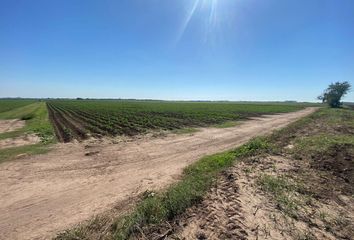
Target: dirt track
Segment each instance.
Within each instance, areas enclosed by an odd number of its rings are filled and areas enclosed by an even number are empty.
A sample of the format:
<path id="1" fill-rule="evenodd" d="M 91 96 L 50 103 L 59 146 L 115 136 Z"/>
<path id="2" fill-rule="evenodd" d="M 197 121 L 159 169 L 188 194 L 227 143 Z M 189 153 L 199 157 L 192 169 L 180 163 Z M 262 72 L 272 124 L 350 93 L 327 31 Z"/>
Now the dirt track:
<path id="1" fill-rule="evenodd" d="M 8 132 L 16 130 L 25 126 L 25 121 L 19 120 L 0 120 L 0 133 Z"/>
<path id="2" fill-rule="evenodd" d="M 82 144 L 74 143 L 57 145 L 54 150 L 47 154 L 4 163 L 0 165 L 0 239 L 47 239 L 61 231 L 112 207 L 116 204 L 147 189 L 161 188 L 178 179 L 183 168 L 203 156 L 226 150 L 241 145 L 253 137 L 269 133 L 313 112 L 317 108 L 308 108 L 299 112 L 268 116 L 251 120 L 233 128 L 219 129 L 212 128 L 204 129 L 192 135 L 172 135 L 160 138 L 143 138 L 131 141 L 114 144 L 110 142 L 86 142 Z"/>

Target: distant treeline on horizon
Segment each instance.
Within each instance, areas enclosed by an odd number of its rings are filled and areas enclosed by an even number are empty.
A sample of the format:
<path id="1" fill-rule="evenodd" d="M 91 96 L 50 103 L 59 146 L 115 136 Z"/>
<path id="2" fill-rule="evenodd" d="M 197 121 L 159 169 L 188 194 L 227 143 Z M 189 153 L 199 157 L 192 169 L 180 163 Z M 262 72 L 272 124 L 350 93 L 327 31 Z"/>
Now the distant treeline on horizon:
<path id="1" fill-rule="evenodd" d="M 126 98 L 128 99 L 120 98 L 83 98 L 79 97 L 75 98 L 43 98 L 32 98 L 12 97 L 2 97 L 4 98 L 0 98 L 0 100 L 96 100 L 117 101 L 146 101 L 167 102 L 216 102 L 223 103 L 221 102 L 232 103 L 288 103 L 292 104 L 297 103 L 321 103 L 317 101 L 312 102 L 308 102 L 304 101 L 304 102 L 294 100 L 276 101 L 246 101 L 238 100 L 234 101 L 230 100 L 173 100 L 151 99 L 142 99 Z M 344 102 L 344 104 L 354 104 L 354 102 Z"/>

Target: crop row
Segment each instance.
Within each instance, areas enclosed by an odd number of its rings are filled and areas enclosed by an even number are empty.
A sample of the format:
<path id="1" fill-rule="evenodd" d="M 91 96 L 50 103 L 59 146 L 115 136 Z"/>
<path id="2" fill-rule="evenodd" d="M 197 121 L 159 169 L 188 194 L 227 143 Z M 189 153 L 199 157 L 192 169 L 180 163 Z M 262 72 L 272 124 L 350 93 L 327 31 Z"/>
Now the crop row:
<path id="1" fill-rule="evenodd" d="M 268 114 L 293 111 L 301 108 L 301 106 L 290 105 L 262 104 L 211 103 L 201 102 L 174 102 L 152 101 L 124 101 L 102 100 L 56 100 L 47 102 L 50 118 L 53 124 L 57 136 L 60 141 L 68 142 L 75 138 L 79 140 L 92 136 L 97 137 L 106 135 L 110 136 L 123 135 L 134 135 L 143 133 L 149 130 L 169 130 L 187 127 L 198 127 L 221 123 L 228 121 L 238 120 L 253 116 L 257 116 L 261 114 Z"/>

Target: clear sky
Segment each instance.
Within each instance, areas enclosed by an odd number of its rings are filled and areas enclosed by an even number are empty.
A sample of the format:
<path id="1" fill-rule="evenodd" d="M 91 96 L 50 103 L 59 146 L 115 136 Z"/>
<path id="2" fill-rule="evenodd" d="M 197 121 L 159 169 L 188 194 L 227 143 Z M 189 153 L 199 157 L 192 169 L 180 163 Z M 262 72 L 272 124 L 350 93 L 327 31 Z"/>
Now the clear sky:
<path id="1" fill-rule="evenodd" d="M 288 100 L 313 101 L 329 83 L 336 81 L 349 81 L 353 86 L 354 80 L 354 0 L 95 0 L 0 0 L 0 97 L 83 97 L 106 98 L 137 98 L 199 100 Z M 344 100 L 354 101 L 353 90 Z"/>

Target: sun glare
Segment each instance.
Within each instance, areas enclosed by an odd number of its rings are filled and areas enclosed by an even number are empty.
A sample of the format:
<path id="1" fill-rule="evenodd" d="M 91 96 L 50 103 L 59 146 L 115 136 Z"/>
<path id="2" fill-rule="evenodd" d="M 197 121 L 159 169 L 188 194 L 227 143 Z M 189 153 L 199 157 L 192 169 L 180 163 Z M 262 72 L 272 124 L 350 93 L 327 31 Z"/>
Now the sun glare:
<path id="1" fill-rule="evenodd" d="M 216 25 L 217 19 L 218 4 L 219 0 L 194 0 L 190 6 L 188 10 L 185 18 L 182 24 L 178 35 L 177 42 L 182 38 L 185 32 L 193 18 L 197 13 L 203 14 L 205 17 L 206 25 L 208 29 L 208 32 Z"/>

